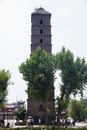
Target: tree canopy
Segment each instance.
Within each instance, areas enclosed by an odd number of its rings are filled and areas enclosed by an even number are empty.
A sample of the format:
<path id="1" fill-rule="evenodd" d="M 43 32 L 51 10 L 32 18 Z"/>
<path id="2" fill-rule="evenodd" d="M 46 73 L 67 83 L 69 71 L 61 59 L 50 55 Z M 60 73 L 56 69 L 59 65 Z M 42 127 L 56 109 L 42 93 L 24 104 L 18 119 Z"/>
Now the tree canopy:
<path id="1" fill-rule="evenodd" d="M 26 109 L 23 107 L 19 108 L 16 112 L 15 110 L 13 114 L 15 114 L 13 115 L 17 117 L 15 118 L 18 120 L 24 120 L 26 117 Z"/>
<path id="2" fill-rule="evenodd" d="M 23 74 L 23 78 L 27 83 L 28 87 L 27 89 L 27 93 L 32 95 L 34 98 L 42 101 L 46 101 L 47 97 L 49 92 L 53 89 L 54 85 L 55 74 L 55 70 L 57 70 L 60 72 L 61 82 L 59 88 L 60 86 L 60 94 L 57 98 L 58 104 L 58 117 L 60 117 L 61 112 L 68 107 L 68 105 L 70 98 L 71 95 L 75 95 L 74 96 L 79 93 L 80 93 L 82 97 L 83 93 L 83 91 L 85 88 L 87 84 L 87 63 L 86 63 L 84 58 L 81 59 L 80 57 L 75 58 L 73 54 L 70 50 L 66 50 L 64 46 L 62 49 L 62 50 L 55 55 L 49 54 L 45 51 L 39 47 L 31 54 L 30 59 L 28 59 L 23 63 L 19 66 L 19 72 Z"/>
<path id="3" fill-rule="evenodd" d="M 52 56 L 45 51 L 39 47 L 31 54 L 30 59 L 28 59 L 24 62 L 26 63 L 22 63 L 19 68 L 20 73 L 24 74 L 23 75 L 23 78 L 26 82 L 27 80 L 27 83 L 28 87 L 27 92 L 32 95 L 35 99 L 41 100 L 43 100 L 41 101 L 46 100 L 48 94 L 52 89 L 54 86 L 53 87 L 54 79 L 54 72 L 55 74 L 54 68 L 54 64 Z"/>
<path id="4" fill-rule="evenodd" d="M 77 57 L 75 61 L 73 53 L 69 50 L 65 50 L 64 46 L 61 51 L 62 52 L 57 53 L 56 55 L 57 69 L 60 70 L 60 74 L 61 80 L 60 88 L 61 96 L 64 96 L 66 98 L 70 96 L 72 94 L 77 95 L 75 94 L 80 93 L 82 96 L 83 90 L 86 86 L 87 82 L 87 65 L 84 58 L 80 59 L 82 58 Z"/>
<path id="5" fill-rule="evenodd" d="M 70 105 L 69 109 L 70 107 L 69 112 L 70 117 L 71 117 L 76 121 L 84 121 L 86 119 L 87 115 L 87 107 L 84 107 L 83 102 L 81 101 L 75 100 L 77 99 L 72 99 Z"/>
<path id="6" fill-rule="evenodd" d="M 7 88 L 10 83 L 9 78 L 10 80 L 11 75 L 10 75 L 9 71 L 7 71 L 3 69 L 4 70 L 0 70 L 0 106 L 2 106 L 3 102 L 4 102 L 6 97 L 8 93 Z"/>
<path id="7" fill-rule="evenodd" d="M 71 95 L 75 95 L 74 96 L 79 93 L 80 93 L 82 97 L 83 94 L 83 91 L 85 88 L 87 84 L 87 65 L 84 58 L 82 58 L 82 59 L 78 57 L 75 59 L 73 54 L 70 50 L 66 50 L 64 46 L 60 52 L 56 54 L 55 66 L 56 68 L 60 73 L 61 80 L 60 87 L 60 95 L 61 96 L 57 97 L 58 105 L 58 113 L 61 114 L 62 110 L 63 110 L 68 106 L 69 100 Z"/>

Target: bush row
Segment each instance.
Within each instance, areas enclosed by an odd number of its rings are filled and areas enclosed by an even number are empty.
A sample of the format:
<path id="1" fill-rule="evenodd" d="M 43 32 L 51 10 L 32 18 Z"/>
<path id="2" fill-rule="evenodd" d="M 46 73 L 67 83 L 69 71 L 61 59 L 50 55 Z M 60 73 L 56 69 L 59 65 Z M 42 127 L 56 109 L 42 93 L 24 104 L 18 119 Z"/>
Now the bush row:
<path id="1" fill-rule="evenodd" d="M 0 128 L 0 130 L 87 130 L 87 128 L 86 127 L 78 128 L 71 128 L 65 127 L 51 126 L 48 126 L 44 127 L 32 127 L 26 128 L 28 127 L 22 128 Z"/>

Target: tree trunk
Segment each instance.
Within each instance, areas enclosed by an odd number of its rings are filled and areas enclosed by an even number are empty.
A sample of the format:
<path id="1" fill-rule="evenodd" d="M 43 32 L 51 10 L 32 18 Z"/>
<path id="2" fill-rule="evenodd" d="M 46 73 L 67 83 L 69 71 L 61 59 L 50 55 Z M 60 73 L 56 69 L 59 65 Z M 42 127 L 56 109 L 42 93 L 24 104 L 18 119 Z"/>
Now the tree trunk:
<path id="1" fill-rule="evenodd" d="M 47 111 L 47 105 L 45 101 L 44 104 L 44 112 L 45 120 L 45 124 L 48 124 L 48 120 Z"/>
<path id="2" fill-rule="evenodd" d="M 60 121 L 61 117 L 62 108 L 60 103 L 58 107 L 58 111 L 57 122 L 59 126 L 61 123 Z"/>

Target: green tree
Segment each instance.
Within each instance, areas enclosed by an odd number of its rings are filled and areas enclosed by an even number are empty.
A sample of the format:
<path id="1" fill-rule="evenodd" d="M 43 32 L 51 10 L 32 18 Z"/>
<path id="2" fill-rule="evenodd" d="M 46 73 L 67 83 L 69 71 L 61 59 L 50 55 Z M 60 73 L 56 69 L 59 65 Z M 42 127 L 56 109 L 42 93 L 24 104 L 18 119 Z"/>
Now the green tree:
<path id="1" fill-rule="evenodd" d="M 26 117 L 26 109 L 23 107 L 19 108 L 16 112 L 15 110 L 13 114 L 14 114 L 15 117 L 16 115 L 16 119 L 19 120 L 23 120 L 23 122 Z"/>
<path id="2" fill-rule="evenodd" d="M 11 76 L 9 72 L 10 71 L 7 71 L 3 69 L 4 70 L 0 70 L 0 106 L 3 106 L 3 104 L 5 101 L 5 99 L 8 93 L 7 88 L 8 86 L 11 82 L 9 80 Z"/>
<path id="3" fill-rule="evenodd" d="M 34 99 L 37 100 L 42 101 L 44 104 L 45 110 L 46 112 L 46 103 L 49 92 L 53 89 L 54 89 L 54 73 L 55 73 L 54 69 L 54 65 L 53 58 L 51 54 L 49 54 L 45 51 L 39 47 L 31 54 L 30 59 L 27 59 L 26 62 L 21 64 L 19 68 L 20 73 L 24 74 L 23 75 L 23 79 L 26 81 L 27 81 L 28 88 L 27 89 L 27 93 L 33 96 Z"/>
<path id="4" fill-rule="evenodd" d="M 72 100 L 71 101 L 70 106 L 70 110 L 69 115 L 76 121 L 84 121 L 85 119 L 85 113 L 86 111 L 87 113 L 87 108 L 85 112 L 85 109 L 83 105 L 82 101 L 79 101 L 74 99 Z"/>
<path id="5" fill-rule="evenodd" d="M 68 106 L 69 100 L 72 93 L 74 96 L 78 93 L 80 93 L 82 97 L 83 93 L 84 88 L 85 89 L 87 82 L 87 64 L 85 63 L 85 59 L 80 59 L 78 56 L 75 61 L 73 53 L 69 50 L 66 50 L 64 46 L 60 52 L 56 54 L 55 66 L 56 68 L 60 73 L 61 80 L 60 89 L 60 95 L 61 96 L 57 97 L 58 105 L 58 116 L 60 119 L 60 117 L 62 110 L 66 109 Z M 59 118 L 58 120 L 59 122 Z"/>
<path id="6" fill-rule="evenodd" d="M 87 107 L 84 107 L 84 111 L 85 115 L 84 113 L 85 117 L 85 120 L 87 120 Z"/>

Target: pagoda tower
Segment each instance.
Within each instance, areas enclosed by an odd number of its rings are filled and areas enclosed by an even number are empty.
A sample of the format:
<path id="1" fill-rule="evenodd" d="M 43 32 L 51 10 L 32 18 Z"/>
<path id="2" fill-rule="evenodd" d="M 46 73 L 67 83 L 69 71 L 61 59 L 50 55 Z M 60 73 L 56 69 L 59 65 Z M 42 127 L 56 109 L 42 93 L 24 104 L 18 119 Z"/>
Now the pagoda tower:
<path id="1" fill-rule="evenodd" d="M 51 50 L 52 43 L 51 45 L 51 25 L 50 21 L 51 17 L 51 13 L 50 13 L 46 11 L 42 8 L 39 8 L 35 10 L 36 11 L 31 14 L 31 24 L 32 22 L 31 31 L 31 53 L 39 46 L 49 53 L 53 52 Z"/>
<path id="2" fill-rule="evenodd" d="M 44 9 L 42 8 L 37 8 L 31 15 L 31 24 L 32 22 L 31 27 L 31 53 L 39 46 L 47 52 L 51 54 L 52 52 L 51 36 L 51 13 L 50 13 Z M 38 102 L 33 99 L 31 95 L 28 95 L 27 105 L 28 115 L 29 116 L 33 116 L 33 117 L 36 123 L 37 121 L 38 123 L 38 119 L 41 118 L 43 123 L 44 121 L 44 114 L 43 110 L 44 104 L 42 102 Z M 49 121 L 49 122 L 55 119 L 55 107 L 54 92 L 54 88 L 50 93 L 48 97 L 48 100 L 46 104 L 47 104 L 47 107 L 50 111 L 49 115 L 48 113 Z"/>

